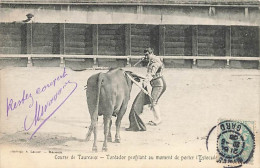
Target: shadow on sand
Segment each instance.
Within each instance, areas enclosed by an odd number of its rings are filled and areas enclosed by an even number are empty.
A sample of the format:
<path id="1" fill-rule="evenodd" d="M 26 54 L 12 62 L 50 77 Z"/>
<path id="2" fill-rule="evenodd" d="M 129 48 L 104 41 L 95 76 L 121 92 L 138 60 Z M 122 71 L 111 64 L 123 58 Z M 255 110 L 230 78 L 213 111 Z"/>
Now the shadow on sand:
<path id="1" fill-rule="evenodd" d="M 1 138 L 0 139 L 0 144 L 11 144 L 24 146 L 33 147 L 40 147 L 57 146 L 62 145 L 70 141 L 75 141 L 80 143 L 82 142 L 86 142 L 85 139 L 78 139 L 69 135 L 68 133 L 37 133 L 32 139 L 28 139 L 30 138 L 30 133 L 22 131 L 20 131 L 13 134 L 2 134 Z"/>

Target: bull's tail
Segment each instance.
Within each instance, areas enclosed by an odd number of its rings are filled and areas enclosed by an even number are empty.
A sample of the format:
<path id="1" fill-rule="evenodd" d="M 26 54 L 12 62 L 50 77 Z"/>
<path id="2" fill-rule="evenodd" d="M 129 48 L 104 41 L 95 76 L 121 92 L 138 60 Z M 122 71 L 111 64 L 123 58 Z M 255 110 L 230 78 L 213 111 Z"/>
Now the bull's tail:
<path id="1" fill-rule="evenodd" d="M 96 106 L 94 112 L 91 116 L 91 124 L 89 128 L 88 132 L 86 136 L 86 140 L 89 141 L 94 128 L 96 127 L 98 118 L 99 105 L 100 93 L 101 87 L 103 80 L 103 74 L 101 73 L 99 73 L 97 80 L 97 93 Z"/>

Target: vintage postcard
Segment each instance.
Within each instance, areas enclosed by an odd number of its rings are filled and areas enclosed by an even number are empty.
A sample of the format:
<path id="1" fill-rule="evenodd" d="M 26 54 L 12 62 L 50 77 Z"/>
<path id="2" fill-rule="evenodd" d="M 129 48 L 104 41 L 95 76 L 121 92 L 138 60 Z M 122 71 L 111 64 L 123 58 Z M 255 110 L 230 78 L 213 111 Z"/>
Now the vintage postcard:
<path id="1" fill-rule="evenodd" d="M 259 0 L 196 1 L 184 0 L 153 1 L 103 0 L 99 1 L 73 0 L 35 0 L 31 1 L 23 0 L 1 0 L 0 13 L 0 168 L 27 168 L 112 167 L 146 168 L 150 167 L 217 168 L 260 168 L 259 130 L 260 126 L 260 55 Z"/>

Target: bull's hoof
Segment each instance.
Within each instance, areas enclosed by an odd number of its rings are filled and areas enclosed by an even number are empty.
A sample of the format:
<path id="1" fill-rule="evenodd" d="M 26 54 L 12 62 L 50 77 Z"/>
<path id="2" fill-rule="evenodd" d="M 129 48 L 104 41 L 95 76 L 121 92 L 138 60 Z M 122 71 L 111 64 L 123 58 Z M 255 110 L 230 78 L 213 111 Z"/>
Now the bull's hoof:
<path id="1" fill-rule="evenodd" d="M 115 143 L 120 143 L 120 139 L 115 139 Z"/>
<path id="2" fill-rule="evenodd" d="M 96 146 L 94 147 L 92 147 L 92 152 L 97 152 L 98 151 Z"/>
<path id="3" fill-rule="evenodd" d="M 108 150 L 108 148 L 107 147 L 103 147 L 102 150 L 102 152 L 107 152 Z"/>
<path id="4" fill-rule="evenodd" d="M 129 131 L 138 131 L 138 130 L 132 127 L 128 127 L 130 128 L 127 128 L 124 130 Z"/>
<path id="5" fill-rule="evenodd" d="M 112 137 L 108 137 L 107 140 L 107 142 L 112 142 Z"/>
<path id="6" fill-rule="evenodd" d="M 84 140 L 89 141 L 90 140 L 90 136 L 86 136 L 86 139 Z"/>

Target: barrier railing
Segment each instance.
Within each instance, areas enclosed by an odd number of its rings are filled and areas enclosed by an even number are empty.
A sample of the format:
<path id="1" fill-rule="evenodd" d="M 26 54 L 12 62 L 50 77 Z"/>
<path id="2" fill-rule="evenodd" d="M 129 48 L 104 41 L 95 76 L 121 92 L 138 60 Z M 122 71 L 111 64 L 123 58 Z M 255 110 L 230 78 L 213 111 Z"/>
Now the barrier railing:
<path id="1" fill-rule="evenodd" d="M 28 60 L 27 66 L 33 66 L 32 63 L 32 59 L 43 58 L 60 58 L 60 66 L 64 66 L 64 59 L 93 59 L 94 65 L 92 66 L 96 67 L 97 65 L 97 59 L 124 59 L 127 61 L 126 64 L 127 66 L 131 66 L 131 60 L 138 59 L 139 59 L 145 56 L 117 56 L 97 55 L 57 55 L 49 54 L 51 55 L 41 54 L 0 54 L 0 59 L 21 58 L 27 58 Z M 229 62 L 233 60 L 240 61 L 258 61 L 259 63 L 259 70 L 260 68 L 260 57 L 241 57 L 221 56 L 156 56 L 161 58 L 162 59 L 183 60 L 191 60 L 193 61 L 193 65 L 196 66 L 197 62 L 197 60 L 222 60 L 226 61 L 226 67 L 229 67 Z"/>
<path id="2" fill-rule="evenodd" d="M 243 6 L 252 7 L 258 7 L 260 1 L 256 0 L 246 0 L 248 1 L 242 0 L 181 0 L 183 1 L 177 0 L 166 0 L 158 2 L 158 0 L 140 0 L 136 1 L 130 0 L 98 0 L 100 1 L 92 0 L 42 0 L 1 0 L 0 3 L 5 4 L 52 4 L 73 5 L 125 5 L 123 6 L 130 5 L 143 5 L 170 6 L 222 6 L 241 7 L 245 7 Z"/>

